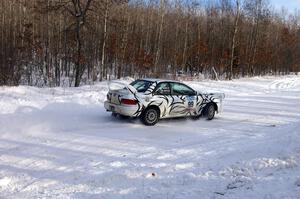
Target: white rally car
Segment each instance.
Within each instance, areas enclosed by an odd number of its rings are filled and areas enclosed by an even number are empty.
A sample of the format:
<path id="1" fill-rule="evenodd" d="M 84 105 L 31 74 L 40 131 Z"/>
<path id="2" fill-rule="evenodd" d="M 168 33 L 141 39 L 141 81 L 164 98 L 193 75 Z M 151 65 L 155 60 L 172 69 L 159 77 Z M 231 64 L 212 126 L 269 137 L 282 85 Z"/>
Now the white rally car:
<path id="1" fill-rule="evenodd" d="M 123 85 L 117 89 L 110 85 L 109 91 L 107 95 L 107 101 L 104 102 L 105 109 L 111 112 L 115 115 L 134 117 L 140 117 L 142 122 L 146 125 L 155 125 L 161 118 L 186 117 L 188 116 L 197 118 L 203 116 L 210 120 L 214 118 L 216 112 L 218 113 L 222 112 L 222 102 L 225 97 L 225 95 L 221 93 L 204 93 L 198 92 L 181 82 L 168 80 L 152 79 L 139 79 L 127 85 Z"/>

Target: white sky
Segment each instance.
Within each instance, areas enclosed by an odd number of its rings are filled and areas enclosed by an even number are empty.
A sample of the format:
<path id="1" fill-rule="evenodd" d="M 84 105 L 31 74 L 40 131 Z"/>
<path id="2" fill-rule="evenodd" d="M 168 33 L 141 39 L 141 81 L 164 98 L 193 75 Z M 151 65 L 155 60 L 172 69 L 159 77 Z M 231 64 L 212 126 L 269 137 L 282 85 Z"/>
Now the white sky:
<path id="1" fill-rule="evenodd" d="M 292 12 L 296 9 L 300 10 L 300 0 L 269 0 L 271 5 L 272 5 L 277 9 L 281 9 L 283 7 L 287 8 L 290 11 L 288 12 Z"/>

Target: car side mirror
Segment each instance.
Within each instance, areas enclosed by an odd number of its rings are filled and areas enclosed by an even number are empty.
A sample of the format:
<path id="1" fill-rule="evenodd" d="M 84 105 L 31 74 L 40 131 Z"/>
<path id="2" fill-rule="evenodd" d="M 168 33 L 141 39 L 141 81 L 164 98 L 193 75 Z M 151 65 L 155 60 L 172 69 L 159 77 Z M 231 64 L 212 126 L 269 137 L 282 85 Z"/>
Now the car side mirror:
<path id="1" fill-rule="evenodd" d="M 154 94 L 157 95 L 161 94 L 161 89 L 159 89 L 155 91 Z"/>
<path id="2" fill-rule="evenodd" d="M 189 95 L 189 96 L 193 96 L 198 94 L 197 90 L 196 92 L 195 90 L 194 92 Z"/>
<path id="3" fill-rule="evenodd" d="M 156 90 L 154 94 L 159 95 L 164 95 L 169 94 L 170 90 L 169 92 L 169 89 L 159 89 L 157 90 Z"/>

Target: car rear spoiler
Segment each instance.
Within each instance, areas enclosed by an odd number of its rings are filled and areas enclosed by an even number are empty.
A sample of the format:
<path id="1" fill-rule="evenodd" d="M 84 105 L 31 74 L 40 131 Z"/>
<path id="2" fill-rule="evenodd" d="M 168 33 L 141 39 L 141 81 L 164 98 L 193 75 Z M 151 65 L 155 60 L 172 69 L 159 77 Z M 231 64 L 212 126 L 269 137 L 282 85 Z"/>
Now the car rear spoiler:
<path id="1" fill-rule="evenodd" d="M 113 81 L 109 81 L 108 84 L 109 91 L 114 92 L 118 91 L 116 92 L 124 93 L 124 94 L 128 93 L 128 91 L 132 93 L 132 94 L 136 94 L 137 92 L 137 90 L 132 86 L 126 82 L 125 81 L 115 80 L 111 80 Z"/>

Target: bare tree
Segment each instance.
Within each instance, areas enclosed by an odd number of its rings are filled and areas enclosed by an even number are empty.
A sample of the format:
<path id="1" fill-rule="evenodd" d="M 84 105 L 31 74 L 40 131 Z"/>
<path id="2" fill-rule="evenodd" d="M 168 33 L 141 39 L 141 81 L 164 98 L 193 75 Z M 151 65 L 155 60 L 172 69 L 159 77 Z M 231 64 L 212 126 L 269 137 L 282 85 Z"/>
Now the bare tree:
<path id="1" fill-rule="evenodd" d="M 158 71 L 158 67 L 161 51 L 162 45 L 161 47 L 162 39 L 163 27 L 164 23 L 165 13 L 166 0 L 160 0 L 160 19 L 159 26 L 157 34 L 157 46 L 155 58 L 155 75 Z"/>
<path id="2" fill-rule="evenodd" d="M 231 43 L 231 53 L 230 66 L 229 79 L 231 80 L 233 77 L 233 70 L 234 60 L 236 59 L 235 54 L 236 42 L 236 38 L 238 30 L 238 26 L 240 15 L 240 0 L 236 0 L 236 11 L 234 21 L 233 33 Z"/>
<path id="3" fill-rule="evenodd" d="M 120 78 L 124 76 L 141 77 L 150 76 L 176 78 L 179 71 L 186 76 L 203 75 L 208 78 L 231 79 L 246 75 L 275 74 L 286 74 L 300 71 L 300 36 L 299 31 L 300 18 L 296 11 L 294 14 L 274 11 L 270 8 L 267 0 L 228 0 L 210 1 L 205 4 L 200 4 L 196 1 L 136 0 L 129 1 L 123 0 L 0 0 L 0 85 L 13 85 L 24 84 L 42 86 L 57 86 L 64 85 L 77 86 L 95 81 L 104 80 L 111 78 Z"/>

